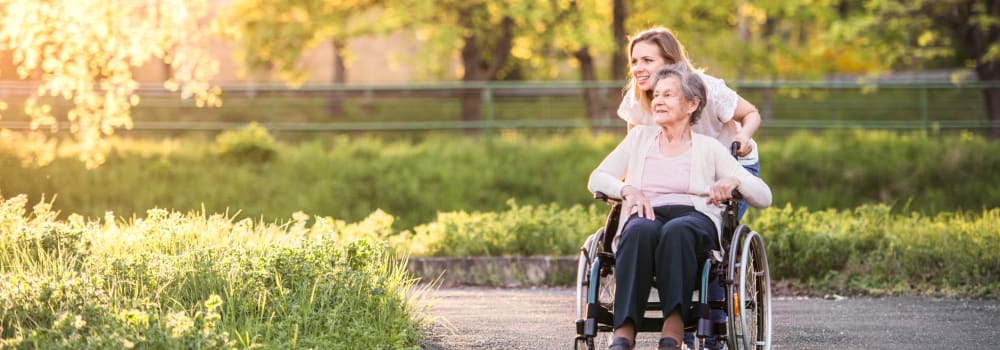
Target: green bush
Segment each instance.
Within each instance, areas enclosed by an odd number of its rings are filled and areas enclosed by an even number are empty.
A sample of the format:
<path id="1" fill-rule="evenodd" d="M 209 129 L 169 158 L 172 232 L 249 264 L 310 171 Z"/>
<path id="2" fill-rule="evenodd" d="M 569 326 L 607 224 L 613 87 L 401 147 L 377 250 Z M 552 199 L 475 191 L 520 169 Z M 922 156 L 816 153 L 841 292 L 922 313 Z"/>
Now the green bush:
<path id="1" fill-rule="evenodd" d="M 798 281 L 814 288 L 874 292 L 901 292 L 924 291 L 976 296 L 995 296 L 1000 294 L 1000 208 L 985 210 L 978 214 L 971 212 L 958 213 L 944 212 L 929 216 L 917 213 L 895 213 L 887 205 L 864 205 L 854 209 L 810 211 L 789 206 L 751 212 L 746 223 L 764 236 L 772 277 L 776 279 Z"/>
<path id="2" fill-rule="evenodd" d="M 439 212 L 505 211 L 508 198 L 524 205 L 558 204 L 564 207 L 594 203 L 584 186 L 591 171 L 622 137 L 618 134 L 593 135 L 581 131 L 558 136 L 532 136 L 521 133 L 501 133 L 491 138 L 430 136 L 391 141 L 376 138 L 340 136 L 293 145 L 277 144 L 277 154 L 269 161 L 252 162 L 253 156 L 237 156 L 245 161 L 231 161 L 212 150 L 220 148 L 197 140 L 117 141 L 105 165 L 88 171 L 75 158 L 59 158 L 46 167 L 34 168 L 9 164 L 0 180 L 0 190 L 8 194 L 26 193 L 33 200 L 58 195 L 54 208 L 65 215 L 76 213 L 95 218 L 109 211 L 128 217 L 155 207 L 230 213 L 273 221 L 299 211 L 357 222 L 378 209 L 397 215 L 396 222 L 405 230 L 433 220 Z M 939 211 L 976 210 L 995 207 L 1000 199 L 1000 156 L 1000 143 L 968 134 L 930 136 L 873 131 L 832 131 L 820 134 L 798 133 L 785 139 L 761 139 L 762 176 L 774 190 L 776 204 L 820 210 L 828 208 L 846 209 L 873 203 L 891 204 L 898 210 L 932 214 Z"/>
<path id="3" fill-rule="evenodd" d="M 404 232 L 397 245 L 401 249 L 408 249 L 413 256 L 495 256 L 512 255 L 521 256 L 544 255 L 572 255 L 578 252 L 586 237 L 603 225 L 608 207 L 593 205 L 585 208 L 579 204 L 563 210 L 558 204 L 531 206 L 523 206 L 508 200 L 509 209 L 501 212 L 472 213 L 460 212 L 439 213 L 437 219 L 430 223 L 418 226 L 412 232 Z"/>
<path id="4" fill-rule="evenodd" d="M 772 278 L 819 290 L 852 292 L 897 293 L 923 292 L 967 296 L 999 296 L 1000 290 L 1000 208 L 975 212 L 942 213 L 925 215 L 914 212 L 894 212 L 891 206 L 876 204 L 844 210 L 830 209 L 814 211 L 786 206 L 750 211 L 744 222 L 764 236 Z M 497 212 L 456 212 L 440 213 L 437 219 L 393 238 L 392 246 L 419 256 L 575 255 L 586 237 L 603 224 L 608 208 L 602 205 L 563 207 L 557 205 L 523 206 L 510 201 L 508 210 Z"/>
<path id="5" fill-rule="evenodd" d="M 818 134 L 799 132 L 781 141 L 761 141 L 761 176 L 772 186 L 777 204 L 790 203 L 795 206 L 815 209 L 832 208 L 846 209 L 869 203 L 886 203 L 901 209 L 926 212 L 951 211 L 960 209 L 973 210 L 996 207 L 1000 200 L 1000 186 L 994 186 L 1000 179 L 1000 143 L 970 134 L 927 136 L 921 133 L 899 133 L 883 131 L 837 130 Z"/>
<path id="6" fill-rule="evenodd" d="M 255 122 L 251 122 L 246 126 L 238 130 L 234 130 L 226 131 L 218 135 L 213 145 L 216 153 L 222 158 L 240 162 L 255 163 L 263 163 L 271 160 L 278 154 L 276 142 L 272 135 L 266 129 Z"/>

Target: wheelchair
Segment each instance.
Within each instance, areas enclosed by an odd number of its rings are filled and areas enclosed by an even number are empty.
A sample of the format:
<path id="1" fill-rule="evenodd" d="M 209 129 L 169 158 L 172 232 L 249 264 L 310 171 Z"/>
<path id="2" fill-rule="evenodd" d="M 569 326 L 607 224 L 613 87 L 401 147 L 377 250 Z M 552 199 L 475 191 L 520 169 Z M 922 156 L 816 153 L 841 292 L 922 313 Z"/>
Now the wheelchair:
<path id="1" fill-rule="evenodd" d="M 692 310 L 696 323 L 685 325 L 685 332 L 695 332 L 694 349 L 704 349 L 707 338 L 714 336 L 724 349 L 739 350 L 745 349 L 766 350 L 771 348 L 772 319 L 771 300 L 771 284 L 764 244 L 760 234 L 739 223 L 737 213 L 740 196 L 734 190 L 734 198 L 725 202 L 721 240 L 722 251 L 712 251 L 703 265 L 699 288 L 692 297 Z M 577 315 L 574 348 L 592 350 L 608 346 L 612 335 L 615 289 L 615 256 L 612 250 L 622 208 L 621 202 L 598 192 L 594 197 L 613 205 L 605 225 L 587 238 L 580 250 L 576 283 Z M 660 332 L 664 318 L 655 316 L 655 312 L 662 314 L 660 302 L 649 302 L 638 332 Z M 717 280 L 725 290 L 722 300 L 708 300 L 708 282 Z M 711 314 L 725 311 L 725 321 L 712 320 Z"/>

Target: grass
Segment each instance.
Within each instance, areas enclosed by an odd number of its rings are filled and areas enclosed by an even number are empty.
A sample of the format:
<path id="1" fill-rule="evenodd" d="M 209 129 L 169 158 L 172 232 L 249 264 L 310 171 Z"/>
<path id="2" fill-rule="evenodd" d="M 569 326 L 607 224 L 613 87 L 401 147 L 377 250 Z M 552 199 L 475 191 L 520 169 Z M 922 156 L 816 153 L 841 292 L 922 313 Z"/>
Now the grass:
<path id="1" fill-rule="evenodd" d="M 405 261 L 388 252 L 383 242 L 358 239 L 358 225 L 320 220 L 309 226 L 303 213 L 280 225 L 201 212 L 183 213 L 161 209 L 150 210 L 146 216 L 123 220 L 111 216 L 93 221 L 77 215 L 59 221 L 50 203 L 42 202 L 28 210 L 25 195 L 0 201 L 0 348 L 27 349 L 92 349 L 125 348 L 169 349 L 270 348 L 295 349 L 418 348 L 423 313 L 415 301 L 423 292 L 405 271 Z"/>

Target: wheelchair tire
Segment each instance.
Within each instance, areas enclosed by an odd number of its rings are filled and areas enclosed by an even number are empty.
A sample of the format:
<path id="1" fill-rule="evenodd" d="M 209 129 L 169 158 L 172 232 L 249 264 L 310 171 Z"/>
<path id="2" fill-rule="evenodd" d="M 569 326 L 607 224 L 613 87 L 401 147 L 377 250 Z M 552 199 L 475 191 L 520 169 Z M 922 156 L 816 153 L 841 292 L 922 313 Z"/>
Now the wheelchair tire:
<path id="1" fill-rule="evenodd" d="M 577 312 L 578 320 L 588 320 L 587 312 L 591 290 L 596 288 L 597 294 L 597 300 L 601 305 L 609 310 L 613 310 L 615 281 L 613 272 L 601 277 L 599 273 L 597 282 L 592 280 L 594 264 L 597 260 L 602 248 L 604 229 L 601 228 L 587 239 L 582 247 L 579 257 L 577 277 Z M 589 350 L 605 348 L 610 344 L 611 334 L 610 326 L 600 325 L 595 335 L 591 336 L 580 335 L 574 345 L 575 349 L 585 349 Z"/>
<path id="2" fill-rule="evenodd" d="M 727 288 L 727 303 L 729 335 L 728 340 L 730 349 L 770 350 L 771 346 L 772 315 L 771 308 L 771 284 L 765 248 L 761 236 L 744 225 L 740 225 L 735 231 L 729 256 L 728 277 L 734 283 Z"/>

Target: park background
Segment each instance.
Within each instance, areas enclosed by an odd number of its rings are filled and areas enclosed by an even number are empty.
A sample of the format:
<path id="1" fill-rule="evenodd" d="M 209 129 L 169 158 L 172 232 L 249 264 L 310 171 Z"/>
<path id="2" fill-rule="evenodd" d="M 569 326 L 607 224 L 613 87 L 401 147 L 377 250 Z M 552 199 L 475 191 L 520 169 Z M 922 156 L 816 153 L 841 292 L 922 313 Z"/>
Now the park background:
<path id="1" fill-rule="evenodd" d="M 775 207 L 751 211 L 746 222 L 764 234 L 775 282 L 820 293 L 925 294 L 953 297 L 997 297 L 1000 278 L 1000 160 L 997 61 L 1000 57 L 1000 6 L 988 1 L 557 1 L 210 1 L 188 0 L 1 2 L 0 117 L 0 194 L 0 348 L 204 347 L 413 347 L 424 337 L 421 288 L 400 257 L 572 256 L 602 221 L 608 206 L 594 202 L 585 189 L 586 176 L 625 133 L 615 112 L 627 75 L 624 51 L 626 35 L 656 24 L 674 29 L 697 67 L 724 80 L 763 112 L 764 124 L 758 133 L 763 177 L 775 191 Z M 542 283 L 569 283 L 571 276 L 556 274 Z"/>

